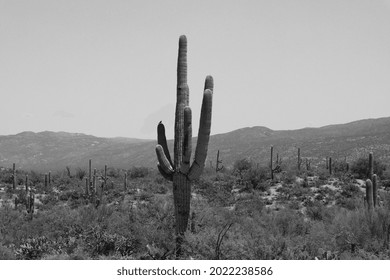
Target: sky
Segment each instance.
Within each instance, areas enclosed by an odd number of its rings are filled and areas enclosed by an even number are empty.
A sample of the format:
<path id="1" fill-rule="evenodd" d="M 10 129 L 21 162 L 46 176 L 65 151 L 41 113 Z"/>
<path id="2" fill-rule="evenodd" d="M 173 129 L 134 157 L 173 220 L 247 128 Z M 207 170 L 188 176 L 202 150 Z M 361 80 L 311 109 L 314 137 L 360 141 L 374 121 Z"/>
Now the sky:
<path id="1" fill-rule="evenodd" d="M 212 75 L 214 79 L 212 134 L 224 133 L 247 126 L 265 126 L 275 130 L 322 126 L 364 119 L 390 116 L 390 0 L 239 0 L 199 0 L 195 1 L 177 0 L 152 1 L 148 0 L 55 0 L 0 0 L 0 135 L 15 134 L 24 131 L 62 131 L 89 134 L 102 137 L 156 138 L 156 126 L 161 119 L 167 128 L 167 138 L 173 139 L 174 109 L 176 100 L 176 75 L 178 40 L 180 35 L 185 34 L 188 40 L 188 81 L 193 119 L 193 137 L 197 134 L 205 75 Z"/>

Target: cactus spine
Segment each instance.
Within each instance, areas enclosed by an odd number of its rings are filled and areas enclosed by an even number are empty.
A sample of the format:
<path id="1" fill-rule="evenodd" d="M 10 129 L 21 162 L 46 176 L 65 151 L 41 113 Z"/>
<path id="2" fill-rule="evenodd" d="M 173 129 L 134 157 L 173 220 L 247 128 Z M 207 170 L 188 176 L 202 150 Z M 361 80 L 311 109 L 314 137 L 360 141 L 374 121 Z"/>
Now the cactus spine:
<path id="1" fill-rule="evenodd" d="M 189 106 L 189 91 L 187 83 L 187 40 L 184 35 L 179 38 L 179 45 L 177 71 L 177 97 L 175 117 L 174 156 L 174 161 L 171 160 L 165 135 L 165 128 L 161 121 L 157 126 L 158 138 L 158 143 L 156 147 L 156 151 L 158 160 L 158 168 L 163 177 L 169 180 L 173 181 L 173 188 L 175 215 L 176 223 L 175 228 L 177 236 L 177 244 L 176 253 L 180 256 L 180 241 L 187 228 L 190 213 L 191 181 L 200 177 L 204 167 L 207 154 L 211 123 L 212 108 L 213 80 L 212 76 L 207 76 L 205 82 L 197 144 L 195 152 L 195 157 L 192 164 L 190 164 L 192 147 L 192 118 L 191 109 Z"/>

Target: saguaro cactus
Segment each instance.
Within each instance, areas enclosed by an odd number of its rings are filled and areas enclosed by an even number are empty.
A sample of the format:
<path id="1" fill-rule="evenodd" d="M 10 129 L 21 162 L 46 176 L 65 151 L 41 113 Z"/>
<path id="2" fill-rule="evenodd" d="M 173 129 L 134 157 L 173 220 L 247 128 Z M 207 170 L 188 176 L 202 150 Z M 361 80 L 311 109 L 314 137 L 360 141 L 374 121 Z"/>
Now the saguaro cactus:
<path id="1" fill-rule="evenodd" d="M 273 167 L 273 146 L 271 146 L 270 155 L 270 166 L 271 180 L 275 179 L 274 178 Z"/>
<path id="2" fill-rule="evenodd" d="M 35 195 L 31 189 L 27 191 L 26 196 L 26 210 L 29 215 L 29 217 L 32 221 L 35 206 L 34 208 Z"/>
<path id="3" fill-rule="evenodd" d="M 377 188 L 378 190 L 377 175 L 375 174 L 373 174 L 372 179 L 372 184 L 373 200 L 373 204 L 374 208 L 378 206 L 378 192 Z"/>
<path id="4" fill-rule="evenodd" d="M 88 173 L 89 183 L 91 187 L 92 181 L 92 161 L 93 160 L 89 159 L 89 168 L 88 172 L 90 173 Z"/>
<path id="5" fill-rule="evenodd" d="M 302 163 L 300 151 L 300 148 L 298 148 L 298 158 L 297 163 L 298 171 L 300 171 L 301 163 Z"/>
<path id="6" fill-rule="evenodd" d="M 373 178 L 372 179 L 374 172 L 373 156 L 373 154 L 371 151 L 369 154 L 369 172 L 368 177 L 372 182 Z"/>
<path id="7" fill-rule="evenodd" d="M 127 189 L 127 172 L 125 172 L 124 175 L 124 183 L 123 181 L 124 185 L 123 183 L 124 189 L 125 192 Z"/>
<path id="8" fill-rule="evenodd" d="M 29 188 L 28 187 L 28 175 L 26 175 L 25 178 L 25 190 L 27 194 Z"/>
<path id="9" fill-rule="evenodd" d="M 222 160 L 220 158 L 220 153 L 219 149 L 217 153 L 216 168 L 216 172 L 222 171 L 224 167 L 222 164 Z"/>
<path id="10" fill-rule="evenodd" d="M 158 143 L 156 147 L 156 151 L 158 160 L 158 168 L 163 177 L 174 182 L 173 183 L 174 202 L 176 225 L 175 229 L 178 239 L 186 231 L 190 213 L 191 181 L 200 177 L 204 167 L 207 154 L 211 123 L 212 107 L 213 85 L 213 78 L 210 76 L 206 76 L 201 112 L 198 136 L 194 159 L 192 164 L 190 164 L 192 148 L 192 118 L 191 109 L 189 106 L 189 91 L 187 83 L 187 40 L 184 35 L 179 38 L 179 45 L 177 71 L 177 97 L 175 117 L 174 156 L 174 161 L 171 160 L 166 139 L 164 126 L 161 121 L 157 126 L 158 138 Z M 180 246 L 180 242 L 178 241 L 176 246 Z"/>
<path id="11" fill-rule="evenodd" d="M 16 165 L 17 164 L 13 163 L 13 188 L 15 191 L 17 183 L 16 172 Z"/>
<path id="12" fill-rule="evenodd" d="M 373 185 L 371 180 L 369 179 L 367 179 L 366 182 L 366 199 L 368 210 L 371 210 L 373 206 Z"/>
<path id="13" fill-rule="evenodd" d="M 329 157 L 329 174 L 332 175 L 332 159 L 333 158 Z"/>
<path id="14" fill-rule="evenodd" d="M 103 181 L 104 179 L 104 184 L 102 186 L 102 193 L 107 187 L 107 165 L 105 165 L 104 170 L 104 176 Z"/>

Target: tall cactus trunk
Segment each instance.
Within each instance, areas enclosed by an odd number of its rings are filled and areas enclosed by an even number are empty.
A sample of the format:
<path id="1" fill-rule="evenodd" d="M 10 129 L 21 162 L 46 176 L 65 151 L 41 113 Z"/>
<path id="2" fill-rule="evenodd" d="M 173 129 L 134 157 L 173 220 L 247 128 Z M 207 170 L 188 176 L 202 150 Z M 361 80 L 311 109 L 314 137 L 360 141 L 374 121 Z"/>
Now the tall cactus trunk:
<path id="1" fill-rule="evenodd" d="M 271 180 L 275 179 L 274 178 L 273 167 L 273 146 L 271 146 L 270 159 L 270 166 Z"/>
<path id="2" fill-rule="evenodd" d="M 185 175 L 180 173 L 175 173 L 173 177 L 173 187 L 174 203 L 175 209 L 176 225 L 175 230 L 176 228 L 176 234 L 181 234 L 186 231 L 189 218 L 190 210 L 191 187 L 191 183 Z"/>

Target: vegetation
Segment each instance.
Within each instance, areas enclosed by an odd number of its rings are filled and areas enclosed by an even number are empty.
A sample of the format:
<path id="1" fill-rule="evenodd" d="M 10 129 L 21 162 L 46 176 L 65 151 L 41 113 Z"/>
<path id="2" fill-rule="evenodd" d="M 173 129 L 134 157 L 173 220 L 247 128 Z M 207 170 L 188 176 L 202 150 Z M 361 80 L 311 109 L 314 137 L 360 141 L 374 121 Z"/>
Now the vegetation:
<path id="1" fill-rule="evenodd" d="M 381 177 L 377 175 L 377 205 L 368 207 L 364 200 L 366 190 L 363 177 L 357 177 L 350 172 L 324 176 L 309 176 L 303 171 L 297 172 L 297 165 L 285 171 L 272 181 L 268 166 L 257 166 L 246 158 L 234 163 L 235 169 L 225 168 L 217 173 L 214 168 L 206 168 L 203 176 L 194 182 L 192 191 L 191 214 L 187 230 L 184 235 L 180 258 L 190 259 L 390 259 L 390 195 L 385 189 Z M 18 185 L 13 189 L 13 168 L 2 168 L 0 174 L 1 199 L 0 220 L 0 259 L 175 259 L 175 223 L 172 185 L 154 170 L 137 167 L 128 170 L 108 169 L 107 184 L 98 207 L 92 204 L 86 193 L 84 176 L 69 177 L 68 172 L 58 172 L 53 174 L 50 186 L 44 187 L 45 174 L 16 170 Z M 28 213 L 28 200 L 23 179 L 27 175 L 33 179 L 29 191 L 34 193 L 35 211 Z M 139 174 L 135 176 L 129 175 L 127 189 L 123 188 L 124 174 Z M 97 176 L 103 174 L 105 170 L 97 170 Z M 97 180 L 97 186 L 103 185 L 103 180 Z M 326 174 L 326 170 L 315 170 Z"/>

